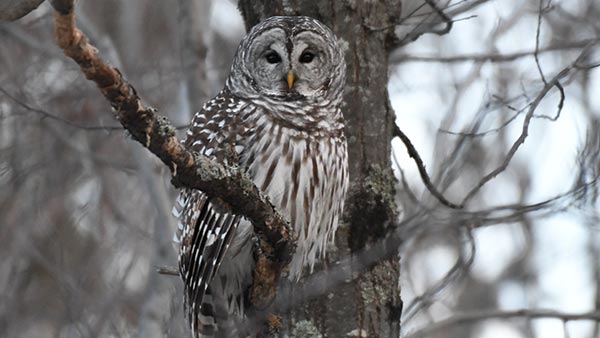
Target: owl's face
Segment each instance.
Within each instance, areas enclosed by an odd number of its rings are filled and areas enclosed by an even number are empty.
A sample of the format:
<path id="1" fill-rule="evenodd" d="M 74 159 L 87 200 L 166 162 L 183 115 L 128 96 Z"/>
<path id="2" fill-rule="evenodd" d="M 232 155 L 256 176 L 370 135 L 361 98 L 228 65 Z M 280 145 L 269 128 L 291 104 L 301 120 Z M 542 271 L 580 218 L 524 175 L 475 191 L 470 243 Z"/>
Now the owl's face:
<path id="1" fill-rule="evenodd" d="M 253 94 L 270 97 L 274 99 L 289 101 L 307 99 L 330 95 L 332 84 L 340 87 L 339 78 L 344 76 L 345 66 L 343 56 L 333 32 L 316 20 L 306 17 L 272 17 L 255 26 L 241 44 L 236 56 L 232 70 L 232 75 L 238 76 L 240 71 L 243 75 L 244 89 L 250 97 Z"/>

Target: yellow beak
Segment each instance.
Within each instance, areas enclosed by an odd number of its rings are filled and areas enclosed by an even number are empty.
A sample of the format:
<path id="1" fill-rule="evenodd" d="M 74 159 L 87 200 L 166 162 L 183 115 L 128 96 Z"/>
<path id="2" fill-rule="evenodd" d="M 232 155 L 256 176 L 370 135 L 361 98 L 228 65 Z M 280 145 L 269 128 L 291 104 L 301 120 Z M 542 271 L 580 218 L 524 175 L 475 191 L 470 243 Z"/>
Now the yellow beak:
<path id="1" fill-rule="evenodd" d="M 289 89 L 292 89 L 294 82 L 294 74 L 292 70 L 290 70 L 287 75 L 287 82 Z"/>

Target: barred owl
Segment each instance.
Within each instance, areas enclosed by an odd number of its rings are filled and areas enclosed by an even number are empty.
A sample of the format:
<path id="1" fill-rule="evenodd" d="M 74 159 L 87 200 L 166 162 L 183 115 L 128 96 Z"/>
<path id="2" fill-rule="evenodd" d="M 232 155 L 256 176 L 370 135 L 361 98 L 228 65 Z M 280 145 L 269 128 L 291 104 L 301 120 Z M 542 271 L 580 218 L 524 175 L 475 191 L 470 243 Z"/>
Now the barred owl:
<path id="1" fill-rule="evenodd" d="M 239 45 L 224 89 L 196 114 L 186 135 L 185 145 L 191 150 L 219 161 L 237 161 L 247 172 L 258 188 L 267 195 L 280 213 L 289 220 L 297 236 L 297 248 L 289 267 L 288 279 L 298 280 L 304 267 L 312 268 L 316 260 L 324 256 L 327 244 L 332 241 L 344 203 L 348 182 L 347 148 L 342 113 L 340 109 L 345 80 L 345 63 L 342 51 L 333 32 L 317 20 L 307 17 L 288 17 L 280 16 L 267 19 L 253 28 Z M 181 191 L 173 211 L 180 221 L 176 240 L 180 242 L 179 269 L 185 286 L 184 305 L 194 337 L 237 337 L 243 334 L 236 331 L 244 319 L 244 292 L 252 283 L 254 241 L 252 225 L 244 217 L 226 211 L 202 191 L 188 189 Z"/>

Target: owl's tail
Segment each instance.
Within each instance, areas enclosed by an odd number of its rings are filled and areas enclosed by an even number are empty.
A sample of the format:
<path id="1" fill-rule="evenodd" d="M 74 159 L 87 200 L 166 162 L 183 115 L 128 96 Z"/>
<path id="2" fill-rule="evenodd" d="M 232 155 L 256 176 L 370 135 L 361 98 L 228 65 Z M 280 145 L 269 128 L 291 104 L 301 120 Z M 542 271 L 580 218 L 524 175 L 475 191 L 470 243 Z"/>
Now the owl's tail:
<path id="1" fill-rule="evenodd" d="M 218 295 L 213 295 L 210 286 L 202 300 L 200 310 L 196 313 L 187 313 L 189 318 L 194 338 L 241 338 L 245 335 L 241 336 L 237 329 L 237 326 L 233 319 L 228 313 L 223 301 Z M 193 307 L 185 305 L 186 311 L 193 311 Z"/>

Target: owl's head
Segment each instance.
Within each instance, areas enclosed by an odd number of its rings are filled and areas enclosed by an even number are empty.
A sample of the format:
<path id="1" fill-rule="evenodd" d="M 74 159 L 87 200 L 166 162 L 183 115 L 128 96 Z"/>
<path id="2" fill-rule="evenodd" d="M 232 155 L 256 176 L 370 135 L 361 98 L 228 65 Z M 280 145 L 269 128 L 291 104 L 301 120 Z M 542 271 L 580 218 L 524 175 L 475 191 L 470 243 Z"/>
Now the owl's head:
<path id="1" fill-rule="evenodd" d="M 330 29 L 315 19 L 303 16 L 276 16 L 267 19 L 254 27 L 242 41 L 237 51 L 227 84 L 230 90 L 243 97 L 265 96 L 275 100 L 288 101 L 319 99 L 337 100 L 342 95 L 345 77 L 345 61 L 336 37 Z"/>

